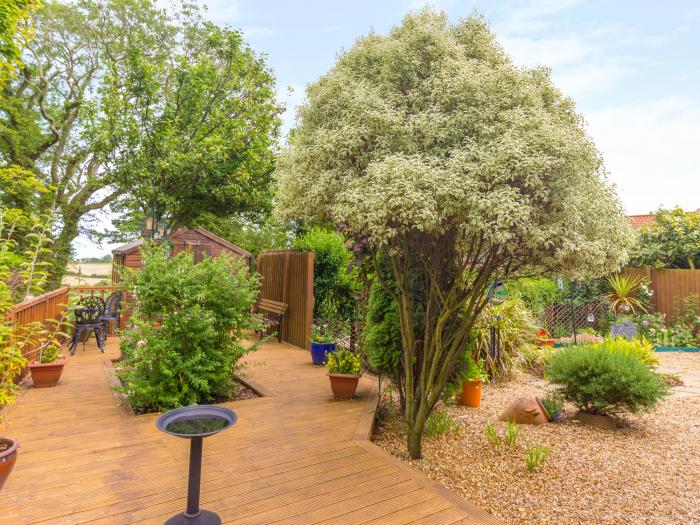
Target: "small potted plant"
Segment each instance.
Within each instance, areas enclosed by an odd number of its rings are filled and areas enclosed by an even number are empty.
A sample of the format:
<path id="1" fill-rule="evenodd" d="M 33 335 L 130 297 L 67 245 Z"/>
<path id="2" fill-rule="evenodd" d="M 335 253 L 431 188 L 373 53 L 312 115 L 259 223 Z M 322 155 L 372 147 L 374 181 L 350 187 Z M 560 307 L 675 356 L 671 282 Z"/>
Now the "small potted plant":
<path id="1" fill-rule="evenodd" d="M 63 325 L 63 320 L 53 320 L 51 328 L 39 331 L 39 345 L 37 358 L 29 363 L 29 368 L 35 388 L 53 387 L 57 385 L 63 372 L 64 367 L 67 361 L 67 357 L 62 353 L 61 348 L 63 339 L 68 338 L 67 334 L 59 331 L 59 328 Z"/>
<path id="2" fill-rule="evenodd" d="M 327 355 L 327 364 L 328 376 L 330 380 L 331 388 L 336 399 L 352 399 L 355 393 L 362 371 L 361 359 L 359 355 L 348 350 L 338 350 Z"/>
<path id="3" fill-rule="evenodd" d="M 313 327 L 311 339 L 311 355 L 313 364 L 318 365 L 326 365 L 328 354 L 336 350 L 336 343 L 334 335 L 331 330 L 323 326 Z"/>
<path id="4" fill-rule="evenodd" d="M 538 399 L 543 409 L 548 420 L 555 423 L 565 420 L 564 407 L 564 400 L 560 393 L 552 392 Z"/>
<path id="5" fill-rule="evenodd" d="M 641 277 L 637 275 L 618 274 L 607 277 L 607 281 L 612 291 L 606 296 L 610 302 L 610 310 L 612 314 L 616 316 L 616 322 L 611 324 L 611 334 L 615 337 L 621 336 L 629 340 L 637 336 L 637 326 L 631 317 L 639 310 L 646 312 L 645 308 L 638 296 L 643 282 Z"/>
<path id="6" fill-rule="evenodd" d="M 469 407 L 477 408 L 480 406 L 482 393 L 482 384 L 488 380 L 488 376 L 485 369 L 484 359 L 480 359 L 476 361 L 470 356 L 467 361 L 467 368 L 464 374 L 461 389 L 457 394 L 457 399 L 460 404 Z"/>
<path id="7" fill-rule="evenodd" d="M 4 336 L 5 334 L 0 334 L 0 340 L 8 344 L 4 349 L 5 354 L 0 361 L 0 424 L 5 420 L 5 416 L 4 409 L 8 406 L 13 403 L 18 390 L 15 379 L 26 365 L 26 360 L 22 357 L 21 346 L 10 344 Z M 0 435 L 0 491 L 9 476 L 15 464 L 19 445 L 18 441 L 8 436 L 4 436 Z M 1 323 L 0 327 L 5 328 Z"/>
<path id="8" fill-rule="evenodd" d="M 554 340 L 551 335 L 546 329 L 543 329 L 538 332 L 536 340 L 536 344 L 539 346 L 543 346 L 554 347 Z"/>

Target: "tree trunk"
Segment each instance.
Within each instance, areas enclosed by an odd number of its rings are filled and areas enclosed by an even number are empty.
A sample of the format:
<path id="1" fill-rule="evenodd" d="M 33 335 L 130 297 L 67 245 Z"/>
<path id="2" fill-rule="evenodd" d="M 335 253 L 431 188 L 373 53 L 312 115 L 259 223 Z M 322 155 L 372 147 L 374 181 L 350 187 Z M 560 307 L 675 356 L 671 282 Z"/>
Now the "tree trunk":
<path id="1" fill-rule="evenodd" d="M 51 264 L 49 268 L 49 276 L 47 286 L 47 290 L 53 290 L 61 286 L 62 279 L 66 272 L 67 266 L 71 259 L 73 253 L 72 242 L 79 234 L 78 223 L 78 219 L 64 218 L 63 228 L 55 239 L 52 246 Z"/>
<path id="2" fill-rule="evenodd" d="M 412 459 L 420 459 L 422 456 L 422 431 L 410 428 L 407 431 L 407 446 L 409 454 Z"/>

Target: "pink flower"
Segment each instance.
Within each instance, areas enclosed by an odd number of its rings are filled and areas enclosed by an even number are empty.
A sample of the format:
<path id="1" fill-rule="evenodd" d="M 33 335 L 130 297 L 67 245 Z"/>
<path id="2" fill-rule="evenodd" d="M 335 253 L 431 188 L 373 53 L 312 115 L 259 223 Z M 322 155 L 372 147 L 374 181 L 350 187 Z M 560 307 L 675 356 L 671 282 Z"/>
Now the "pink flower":
<path id="1" fill-rule="evenodd" d="M 648 326 L 649 322 L 648 320 L 644 320 L 643 322 L 644 326 Z"/>

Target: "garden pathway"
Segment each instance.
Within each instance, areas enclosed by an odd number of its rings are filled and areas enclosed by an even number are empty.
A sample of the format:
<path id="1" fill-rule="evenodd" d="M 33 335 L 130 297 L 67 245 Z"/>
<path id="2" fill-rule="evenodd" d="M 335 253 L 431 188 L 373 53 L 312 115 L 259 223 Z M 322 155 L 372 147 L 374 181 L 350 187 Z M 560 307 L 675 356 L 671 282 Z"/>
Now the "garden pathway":
<path id="1" fill-rule="evenodd" d="M 498 524 L 498 520 L 431 481 L 368 441 L 376 399 L 374 380 L 362 378 L 356 400 L 333 401 L 324 370 L 312 366 L 307 352 L 285 344 L 271 343 L 249 357 L 248 378 L 267 395 L 226 404 L 237 412 L 238 422 L 233 428 L 205 440 L 201 506 L 219 513 L 226 524 L 365 524 Z M 99 354 L 93 343 L 70 359 L 58 388 L 26 390 L 9 412 L 10 424 L 6 433 L 19 439 L 21 446 L 16 468 L 0 494 L 0 524 L 160 524 L 185 507 L 188 442 L 156 431 L 154 415 L 135 416 L 116 402 L 108 384 L 114 372 L 110 360 L 118 355 L 118 338 L 109 338 L 106 354 Z"/>

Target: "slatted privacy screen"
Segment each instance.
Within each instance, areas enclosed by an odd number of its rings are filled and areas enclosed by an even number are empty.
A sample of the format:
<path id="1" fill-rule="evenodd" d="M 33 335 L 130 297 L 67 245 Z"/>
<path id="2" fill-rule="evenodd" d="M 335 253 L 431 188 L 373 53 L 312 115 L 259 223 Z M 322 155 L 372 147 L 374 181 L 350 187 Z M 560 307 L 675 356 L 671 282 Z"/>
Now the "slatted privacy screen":
<path id="1" fill-rule="evenodd" d="M 314 253 L 290 250 L 262 251 L 256 259 L 256 268 L 261 277 L 261 290 L 260 297 L 285 303 L 288 307 L 283 319 L 281 331 L 282 340 L 302 348 L 309 349 L 312 323 L 313 319 L 313 275 Z"/>
<path id="2" fill-rule="evenodd" d="M 652 296 L 652 303 L 656 311 L 663 313 L 670 318 L 674 317 L 684 298 L 692 294 L 700 295 L 700 270 L 680 269 L 663 269 L 659 270 L 650 268 L 628 268 L 624 272 L 640 275 L 651 282 Z"/>

